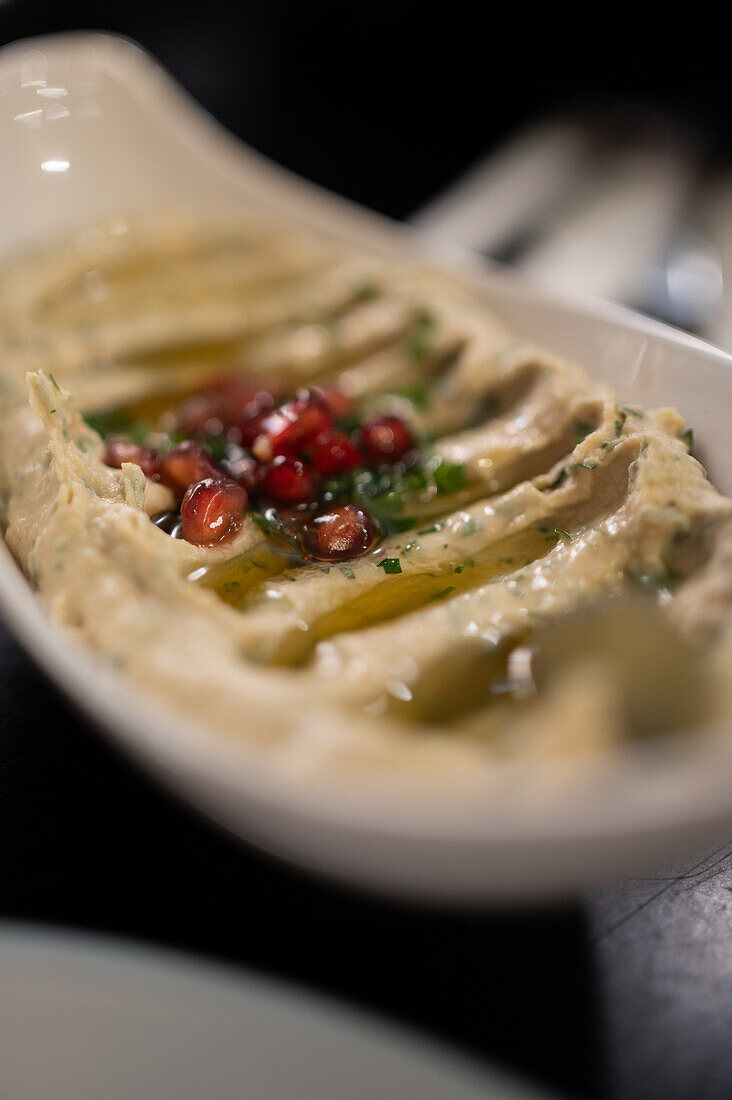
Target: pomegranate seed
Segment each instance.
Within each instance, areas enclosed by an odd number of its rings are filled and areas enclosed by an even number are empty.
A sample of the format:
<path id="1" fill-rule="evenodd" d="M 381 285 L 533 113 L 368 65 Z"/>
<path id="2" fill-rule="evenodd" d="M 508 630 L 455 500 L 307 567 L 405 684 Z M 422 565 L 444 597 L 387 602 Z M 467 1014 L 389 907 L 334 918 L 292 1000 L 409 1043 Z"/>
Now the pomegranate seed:
<path id="1" fill-rule="evenodd" d="M 275 404 L 274 392 L 279 392 L 279 388 L 269 384 L 259 385 L 235 376 L 216 379 L 200 391 L 187 399 L 180 408 L 177 415 L 177 423 L 179 430 L 187 434 L 196 435 L 206 431 L 211 422 L 220 423 L 220 430 L 227 430 L 251 419 L 259 413 L 273 409 Z"/>
<path id="2" fill-rule="evenodd" d="M 398 461 L 414 448 L 415 444 L 410 431 L 405 422 L 399 418 L 391 416 L 380 416 L 362 423 L 360 434 L 360 446 L 365 461 L 370 464 L 391 463 Z"/>
<path id="3" fill-rule="evenodd" d="M 274 379 L 253 379 L 237 374 L 222 375 L 209 381 L 200 392 L 218 394 L 228 397 L 238 394 L 244 396 L 248 390 L 252 397 L 264 392 L 275 400 L 282 392 L 282 386 L 280 382 Z"/>
<path id="4" fill-rule="evenodd" d="M 264 495 L 280 502 L 293 504 L 309 502 L 317 499 L 318 475 L 298 458 L 280 455 L 275 458 L 264 474 L 262 480 L 262 490 Z"/>
<path id="5" fill-rule="evenodd" d="M 311 461 L 314 468 L 323 475 L 329 476 L 355 468 L 361 464 L 361 457 L 359 451 L 345 434 L 335 429 L 329 429 L 316 436 L 312 444 Z"/>
<path id="6" fill-rule="evenodd" d="M 302 538 L 305 552 L 321 560 L 341 560 L 358 556 L 368 551 L 375 542 L 377 532 L 374 522 L 368 511 L 354 504 L 346 504 L 332 509 L 312 519 L 304 526 Z"/>
<path id="7" fill-rule="evenodd" d="M 258 411 L 250 412 L 240 418 L 237 425 L 240 443 L 246 447 L 252 447 L 256 439 L 265 432 L 265 423 L 272 414 L 273 402 L 261 410 L 255 401 L 250 408 L 255 407 Z"/>
<path id="8" fill-rule="evenodd" d="M 209 379 L 199 390 L 198 393 L 209 395 L 226 394 L 242 386 L 248 386 L 252 388 L 251 384 L 247 379 L 236 373 L 223 373 Z"/>
<path id="9" fill-rule="evenodd" d="M 160 459 L 160 480 L 179 495 L 183 495 L 190 485 L 208 478 L 220 476 L 220 471 L 210 456 L 196 442 L 186 441 L 166 452 Z"/>
<path id="10" fill-rule="evenodd" d="M 185 435 L 195 435 L 203 433 L 211 422 L 223 423 L 220 419 L 221 402 L 217 394 L 197 394 L 187 399 L 180 407 L 176 415 L 176 428 Z"/>
<path id="11" fill-rule="evenodd" d="M 220 542 L 240 529 L 246 511 L 248 500 L 246 490 L 229 478 L 207 478 L 190 486 L 185 493 L 181 506 L 182 537 L 187 541 L 196 545 L 209 545 Z"/>
<path id="12" fill-rule="evenodd" d="M 270 440 L 273 455 L 294 454 L 302 450 L 307 443 L 317 435 L 331 426 L 331 417 L 322 395 L 318 391 L 299 390 L 295 400 L 283 404 L 264 420 L 261 426 L 261 432 Z"/>
<path id="13" fill-rule="evenodd" d="M 119 440 L 119 441 L 107 443 L 104 460 L 107 466 L 119 469 L 125 461 L 139 465 L 146 477 L 158 479 L 160 471 L 159 457 L 152 448 L 142 446 L 130 441 Z"/>
<path id="14" fill-rule="evenodd" d="M 355 404 L 354 400 L 342 391 L 336 388 L 330 388 L 322 391 L 323 400 L 332 418 L 336 421 L 345 419 L 352 415 Z"/>

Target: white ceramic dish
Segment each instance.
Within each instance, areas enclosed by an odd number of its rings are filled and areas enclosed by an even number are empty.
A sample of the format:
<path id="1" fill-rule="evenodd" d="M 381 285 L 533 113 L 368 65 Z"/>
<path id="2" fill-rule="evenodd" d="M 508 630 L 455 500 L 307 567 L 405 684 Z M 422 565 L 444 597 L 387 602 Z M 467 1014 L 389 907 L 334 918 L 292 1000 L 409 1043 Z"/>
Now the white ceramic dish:
<path id="1" fill-rule="evenodd" d="M 236 1100 L 245 1096 L 262 1100 L 414 1100 L 539 1100 L 539 1093 L 512 1081 L 500 1071 L 479 1067 L 441 1048 L 319 997 L 231 969 L 168 952 L 112 940 L 29 927 L 0 925 L 0 1093 L 4 1100 L 124 1100 L 132 1098 L 163 1100 Z"/>
<path id="2" fill-rule="evenodd" d="M 705 837 L 732 820 L 732 737 L 701 746 L 690 737 L 629 748 L 615 767 L 598 766 L 567 784 L 549 770 L 543 790 L 527 792 L 520 774 L 507 774 L 496 783 L 497 796 L 479 804 L 455 804 L 438 812 L 430 805 L 405 807 L 400 796 L 348 799 L 334 785 L 285 782 L 248 755 L 244 747 L 219 741 L 136 695 L 89 653 L 79 651 L 45 616 L 4 546 L 0 546 L 0 603 L 19 641 L 48 674 L 105 732 L 212 817 L 254 843 L 307 866 L 388 891 L 453 901 L 512 900 L 574 890 L 663 856 L 674 843 Z M 147 55 L 126 40 L 90 33 L 18 43 L 0 52 L 0 251 L 104 215 L 173 204 L 224 208 L 245 202 L 283 211 L 369 247 L 388 252 L 420 251 L 415 234 L 290 176 L 234 140 L 193 103 Z M 649 405 L 676 404 L 694 427 L 713 479 L 722 490 L 732 494 L 732 453 L 728 441 L 728 411 L 732 406 L 732 359 L 712 347 L 623 310 L 588 300 L 557 300 L 502 273 L 473 270 L 487 301 L 519 332 L 583 364 L 591 373 L 612 382 L 625 399 Z"/>

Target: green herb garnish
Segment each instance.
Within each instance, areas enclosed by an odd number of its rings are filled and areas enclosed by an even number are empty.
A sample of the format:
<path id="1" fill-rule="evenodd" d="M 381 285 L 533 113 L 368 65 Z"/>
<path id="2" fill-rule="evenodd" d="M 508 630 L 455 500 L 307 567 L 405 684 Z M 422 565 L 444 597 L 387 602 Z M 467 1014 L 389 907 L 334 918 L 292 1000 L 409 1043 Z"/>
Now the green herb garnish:
<path id="1" fill-rule="evenodd" d="M 407 338 L 406 345 L 406 350 L 409 357 L 417 362 L 423 361 L 428 352 L 436 321 L 434 315 L 428 310 L 423 310 L 418 314 L 414 328 Z"/>
<path id="2" fill-rule="evenodd" d="M 434 602 L 442 599 L 451 593 L 455 591 L 455 586 L 449 586 L 444 589 L 433 595 L 428 602 Z"/>
<path id="3" fill-rule="evenodd" d="M 430 406 L 433 394 L 433 389 L 432 384 L 428 381 L 423 381 L 402 388 L 387 391 L 389 394 L 406 399 L 417 409 L 424 410 Z"/>
<path id="4" fill-rule="evenodd" d="M 353 292 L 353 297 L 355 302 L 364 302 L 375 298 L 379 292 L 377 284 L 371 280 L 365 280 L 355 286 Z"/>
<path id="5" fill-rule="evenodd" d="M 386 558 L 377 563 L 377 567 L 383 567 L 385 574 L 401 574 L 402 572 L 401 564 L 399 558 Z"/>
<path id="6" fill-rule="evenodd" d="M 300 546 L 299 540 L 296 532 L 293 528 L 292 523 L 280 515 L 273 508 L 267 508 L 265 512 L 259 512 L 253 509 L 248 513 L 255 524 L 268 535 L 282 540 L 299 550 Z"/>
<path id="7" fill-rule="evenodd" d="M 594 425 L 580 420 L 575 422 L 574 427 L 579 436 L 576 441 L 576 444 L 580 442 L 589 434 L 594 430 Z"/>
<path id="8" fill-rule="evenodd" d="M 89 413 L 84 415 L 85 422 L 104 439 L 111 435 L 117 434 L 126 436 L 139 445 L 143 445 L 152 431 L 152 426 L 149 421 L 141 419 L 134 419 L 127 414 L 119 410 L 112 410 L 96 413 Z"/>
<path id="9" fill-rule="evenodd" d="M 226 458 L 227 452 L 227 440 L 226 435 L 221 435 L 217 436 L 206 436 L 201 441 L 202 448 L 216 461 L 220 461 Z"/>
<path id="10" fill-rule="evenodd" d="M 445 494 L 455 493 L 466 487 L 468 483 L 467 471 L 463 463 L 453 463 L 443 459 L 433 472 L 434 479 L 438 492 Z"/>

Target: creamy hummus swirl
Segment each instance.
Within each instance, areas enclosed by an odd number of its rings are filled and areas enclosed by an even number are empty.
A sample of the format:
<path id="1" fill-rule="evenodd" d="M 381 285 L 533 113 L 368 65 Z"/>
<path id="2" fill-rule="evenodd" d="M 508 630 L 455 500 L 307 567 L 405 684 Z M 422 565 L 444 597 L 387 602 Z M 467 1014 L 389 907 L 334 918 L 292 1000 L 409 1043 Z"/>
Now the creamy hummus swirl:
<path id="1" fill-rule="evenodd" d="M 529 345 L 500 322 L 470 288 L 442 272 L 350 252 L 302 232 L 263 224 L 207 225 L 183 218 L 127 224 L 118 220 L 7 265 L 0 281 L 0 486 L 5 539 L 51 614 L 142 689 L 220 732 L 264 746 L 285 745 L 293 756 L 438 775 L 490 767 L 496 756 L 578 751 L 620 741 L 630 733 L 617 700 L 623 689 L 603 651 L 600 620 L 587 627 L 584 647 L 536 694 L 511 689 L 510 654 L 548 631 L 576 609 L 642 588 L 652 611 L 687 644 L 705 646 L 704 706 L 723 708 L 732 584 L 732 505 L 715 490 L 691 452 L 687 426 L 675 410 L 630 408 L 579 368 Z M 396 413 L 429 445 L 431 455 L 464 471 L 460 486 L 408 505 L 405 522 L 382 538 L 375 552 L 339 565 L 292 562 L 250 516 L 234 537 L 215 546 L 197 546 L 168 535 L 149 518 L 173 504 L 171 492 L 130 462 L 115 470 L 104 463 L 104 443 L 85 415 L 192 391 L 224 369 L 256 378 L 277 376 L 288 385 L 333 383 L 372 413 Z M 585 728 L 566 737 L 557 734 L 579 715 Z"/>

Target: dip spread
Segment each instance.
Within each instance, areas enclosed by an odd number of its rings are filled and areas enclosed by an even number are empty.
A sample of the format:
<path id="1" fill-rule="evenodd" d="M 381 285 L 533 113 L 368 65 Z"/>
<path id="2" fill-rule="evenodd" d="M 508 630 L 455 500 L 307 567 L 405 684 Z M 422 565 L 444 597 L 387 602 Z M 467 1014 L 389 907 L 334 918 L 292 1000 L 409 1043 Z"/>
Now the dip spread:
<path id="1" fill-rule="evenodd" d="M 703 722 L 727 710 L 728 622 L 732 595 L 732 505 L 714 489 L 693 453 L 692 433 L 674 409 L 642 409 L 508 330 L 469 286 L 442 271 L 355 253 L 297 230 L 257 223 L 216 226 L 187 220 L 115 221 L 48 250 L 7 263 L 0 279 L 0 488 L 6 541 L 52 616 L 144 690 L 217 731 L 312 762 L 444 774 L 488 767 L 495 758 L 573 754 Z"/>

